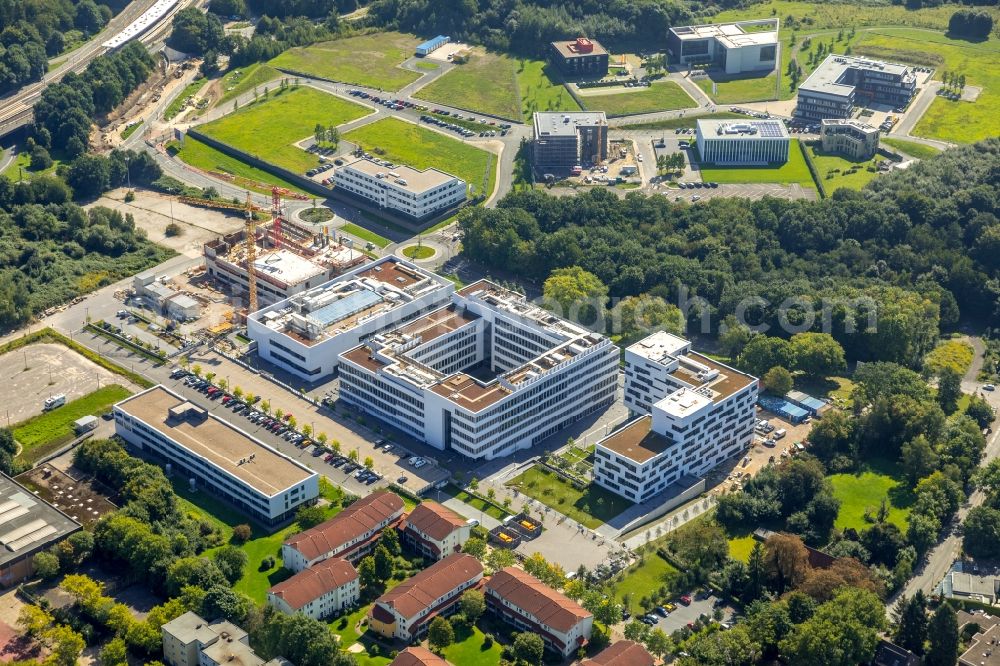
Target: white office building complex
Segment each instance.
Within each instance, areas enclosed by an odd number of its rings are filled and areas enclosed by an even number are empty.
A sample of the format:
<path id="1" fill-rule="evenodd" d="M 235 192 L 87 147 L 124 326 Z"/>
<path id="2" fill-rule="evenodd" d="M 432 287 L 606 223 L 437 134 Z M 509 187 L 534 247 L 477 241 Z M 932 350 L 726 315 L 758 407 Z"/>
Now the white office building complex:
<path id="1" fill-rule="evenodd" d="M 587 414 L 608 407 L 615 398 L 619 349 L 608 339 L 528 303 L 523 296 L 482 280 L 453 293 L 449 305 L 398 328 L 369 338 L 364 344 L 340 354 L 340 399 L 358 406 L 438 449 L 452 450 L 470 459 L 493 459 L 533 445 Z"/>
<path id="2" fill-rule="evenodd" d="M 691 342 L 665 332 L 658 332 L 627 348 L 625 354 L 625 404 L 636 418 L 598 443 L 595 454 L 594 479 L 599 485 L 635 502 L 648 500 L 685 475 L 701 476 L 728 458 L 741 452 L 751 444 L 758 391 L 757 379 L 691 351 Z"/>
<path id="3" fill-rule="evenodd" d="M 853 115 L 855 106 L 869 106 L 873 104 L 882 104 L 899 108 L 906 107 L 916 92 L 916 75 L 908 65 L 878 61 L 867 58 L 834 54 L 829 54 L 798 87 L 796 108 L 794 113 L 796 117 L 811 120 L 838 118 L 847 119 Z"/>
<path id="4" fill-rule="evenodd" d="M 433 168 L 419 170 L 399 164 L 389 168 L 369 159 L 358 159 L 335 170 L 333 178 L 335 187 L 372 202 L 383 208 L 416 219 L 424 219 L 461 203 L 466 199 L 467 186 L 464 180 Z"/>
<path id="5" fill-rule="evenodd" d="M 775 18 L 741 22 L 672 27 L 667 34 L 668 50 L 672 63 L 714 66 L 731 75 L 753 72 L 771 71 L 775 68 L 778 54 L 778 36 L 779 20 Z"/>
<path id="6" fill-rule="evenodd" d="M 443 305 L 454 290 L 453 283 L 394 256 L 388 256 L 357 268 L 329 282 L 276 303 L 250 315 L 247 320 L 249 337 L 257 343 L 260 357 L 306 380 L 314 381 L 336 371 L 339 354 L 358 345 L 361 341 L 376 333 L 397 327 L 402 323 Z"/>
<path id="7" fill-rule="evenodd" d="M 193 486 L 203 488 L 223 498 L 249 515 L 266 524 L 275 524 L 295 514 L 297 507 L 318 497 L 318 474 L 311 470 L 159 384 L 114 405 L 116 434 L 137 449 L 162 461 L 170 472 L 181 475 Z"/>
<path id="8" fill-rule="evenodd" d="M 880 130 L 872 125 L 853 119 L 822 119 L 821 124 L 821 141 L 822 149 L 826 152 L 840 153 L 853 160 L 863 160 L 872 158 L 876 153 L 879 146 Z"/>
<path id="9" fill-rule="evenodd" d="M 777 120 L 751 120 L 743 121 L 697 120 L 696 139 L 700 157 L 702 163 L 726 165 L 762 165 L 787 162 L 789 156 L 790 138 L 784 123 Z"/>

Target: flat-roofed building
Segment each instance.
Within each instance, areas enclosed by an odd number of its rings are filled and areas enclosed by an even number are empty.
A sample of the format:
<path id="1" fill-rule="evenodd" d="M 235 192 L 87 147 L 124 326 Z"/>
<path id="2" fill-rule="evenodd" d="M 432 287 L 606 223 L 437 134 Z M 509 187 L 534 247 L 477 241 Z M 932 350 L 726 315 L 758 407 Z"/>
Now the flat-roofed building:
<path id="1" fill-rule="evenodd" d="M 852 119 L 822 119 L 821 124 L 821 141 L 822 149 L 826 152 L 841 154 L 853 160 L 865 160 L 873 158 L 879 147 L 880 130 L 872 125 Z"/>
<path id="2" fill-rule="evenodd" d="M 340 353 L 357 346 L 362 341 L 382 331 L 395 328 L 446 303 L 454 288 L 452 282 L 397 257 L 390 255 L 356 268 L 333 280 L 266 307 L 250 315 L 247 322 L 249 338 L 257 342 L 260 357 L 303 379 L 314 381 L 336 372 Z"/>
<path id="3" fill-rule="evenodd" d="M 609 63 L 609 53 L 598 41 L 583 37 L 579 37 L 573 40 L 555 41 L 550 44 L 550 59 L 565 76 L 573 78 L 585 77 L 590 78 L 601 78 L 607 75 Z"/>
<path id="4" fill-rule="evenodd" d="M 0 588 L 10 587 L 34 575 L 33 555 L 81 529 L 81 525 L 67 515 L 9 477 L 0 472 Z"/>
<path id="5" fill-rule="evenodd" d="M 758 388 L 758 379 L 692 351 L 690 341 L 665 332 L 658 332 L 628 347 L 625 353 L 625 404 L 636 417 L 626 425 L 598 442 L 595 452 L 594 482 L 634 502 L 644 502 L 686 475 L 699 476 L 749 447 L 752 439 Z"/>
<path id="6" fill-rule="evenodd" d="M 460 551 L 463 544 L 469 539 L 472 526 L 469 522 L 444 505 L 428 500 L 416 506 L 400 524 L 401 541 L 424 557 L 437 560 Z"/>
<path id="7" fill-rule="evenodd" d="M 779 20 L 775 18 L 731 23 L 670 27 L 667 37 L 668 52 L 672 62 L 691 65 L 712 65 L 731 75 L 753 72 L 771 71 L 775 68 L 778 58 L 778 41 Z"/>
<path id="8" fill-rule="evenodd" d="M 298 507 L 318 497 L 318 474 L 250 435 L 233 424 L 210 413 L 160 384 L 114 405 L 116 434 L 138 450 L 170 466 L 170 471 L 182 475 L 192 483 L 226 500 L 255 519 L 267 524 L 280 522 L 294 515 Z"/>
<path id="9" fill-rule="evenodd" d="M 388 666 L 451 666 L 450 662 L 421 646 L 411 646 L 399 652 L 396 657 Z"/>
<path id="10" fill-rule="evenodd" d="M 543 640 L 547 650 L 566 658 L 588 643 L 592 632 L 593 615 L 576 602 L 541 582 L 520 568 L 508 567 L 495 573 L 485 585 L 484 592 L 488 613 L 512 625 L 518 630 L 538 634 Z"/>
<path id="11" fill-rule="evenodd" d="M 604 112 L 535 112 L 533 116 L 533 158 L 536 169 L 567 170 L 579 165 L 598 164 L 607 160 L 609 147 L 607 118 Z"/>
<path id="12" fill-rule="evenodd" d="M 165 664 L 169 666 L 292 666 L 288 661 L 280 657 L 266 661 L 254 653 L 249 644 L 248 634 L 241 628 L 226 620 L 208 622 L 195 613 L 189 611 L 162 626 L 161 631 Z"/>
<path id="13" fill-rule="evenodd" d="M 867 106 L 873 104 L 883 104 L 893 107 L 906 107 L 916 92 L 916 77 L 910 66 L 860 57 L 831 54 L 798 86 L 797 103 L 794 114 L 798 118 L 816 121 L 824 119 L 846 119 L 852 117 L 855 106 Z"/>
<path id="14" fill-rule="evenodd" d="M 349 561 L 334 556 L 299 572 L 269 589 L 267 596 L 268 604 L 286 614 L 302 613 L 314 619 L 321 619 L 335 614 L 357 603 L 360 594 L 358 573 Z"/>
<path id="15" fill-rule="evenodd" d="M 458 553 L 448 556 L 401 583 L 378 598 L 369 613 L 369 625 L 372 630 L 385 638 L 409 642 L 424 635 L 430 622 L 437 616 L 446 617 L 454 613 L 463 592 L 476 586 L 483 577 L 483 569 L 478 560 L 470 555 Z"/>
<path id="16" fill-rule="evenodd" d="M 466 199 L 467 185 L 464 180 L 434 168 L 419 170 L 405 165 L 395 165 L 390 168 L 363 157 L 335 169 L 333 177 L 334 187 L 374 203 L 380 207 L 417 220 L 423 220 L 458 205 Z"/>
<path id="17" fill-rule="evenodd" d="M 641 644 L 628 640 L 620 640 L 608 647 L 593 657 L 582 661 L 580 666 L 655 666 L 655 659 Z"/>
<path id="18" fill-rule="evenodd" d="M 790 137 L 783 122 L 778 120 L 756 120 L 736 121 L 698 120 L 696 127 L 696 141 L 702 163 L 726 165 L 762 165 L 787 162 L 789 157 Z"/>
<path id="19" fill-rule="evenodd" d="M 283 566 L 294 572 L 299 572 L 329 558 L 340 558 L 356 563 L 372 550 L 382 530 L 396 522 L 403 515 L 404 503 L 395 493 L 384 490 L 375 492 L 356 501 L 329 520 L 286 539 L 282 546 Z"/>
<path id="20" fill-rule="evenodd" d="M 340 400 L 368 412 L 436 448 L 450 450 L 470 459 L 494 459 L 532 446 L 581 417 L 608 407 L 614 400 L 617 384 L 618 349 L 610 340 L 527 302 L 525 297 L 483 279 L 452 294 L 452 304 L 396 329 L 369 338 L 364 344 L 340 354 Z"/>

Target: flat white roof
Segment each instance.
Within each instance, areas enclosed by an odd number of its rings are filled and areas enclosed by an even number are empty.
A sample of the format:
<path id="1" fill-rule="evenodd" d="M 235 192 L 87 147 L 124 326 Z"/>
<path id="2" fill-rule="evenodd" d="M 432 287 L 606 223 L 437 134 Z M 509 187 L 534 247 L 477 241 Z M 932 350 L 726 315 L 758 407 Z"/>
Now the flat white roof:
<path id="1" fill-rule="evenodd" d="M 911 77 L 910 68 L 906 65 L 875 60 L 874 59 L 834 54 L 830 54 L 799 86 L 800 90 L 811 91 L 839 95 L 845 95 L 855 88 L 855 84 L 842 81 L 850 69 L 877 71 L 905 77 L 908 73 Z"/>
<path id="2" fill-rule="evenodd" d="M 653 362 L 663 364 L 672 361 L 678 355 L 684 353 L 690 342 L 685 339 L 665 331 L 659 331 L 629 346 L 626 350 Z"/>
<path id="3" fill-rule="evenodd" d="M 271 275 L 290 285 L 295 285 L 326 272 L 324 268 L 306 258 L 283 248 L 272 251 L 263 252 L 255 259 L 254 266 L 258 273 Z"/>
<path id="4" fill-rule="evenodd" d="M 695 413 L 713 403 L 712 399 L 693 390 L 682 388 L 655 403 L 654 407 L 661 410 L 671 416 L 677 418 L 682 418 L 691 414 Z"/>
<path id="5" fill-rule="evenodd" d="M 734 140 L 751 139 L 788 139 L 789 135 L 785 124 L 779 120 L 708 120 L 697 120 L 698 133 L 706 138 Z"/>
<path id="6" fill-rule="evenodd" d="M 778 39 L 778 24 L 777 19 L 766 19 L 768 20 L 686 26 L 671 28 L 671 32 L 680 39 L 686 41 L 713 38 L 727 48 L 736 48 L 753 45 L 759 45 L 776 44 Z M 771 22 L 775 25 L 773 30 L 747 31 L 743 26 L 756 25 L 762 25 Z"/>
<path id="7" fill-rule="evenodd" d="M 391 168 L 377 164 L 371 160 L 363 158 L 345 165 L 341 169 L 351 169 L 370 176 L 382 179 L 388 184 L 390 183 L 400 189 L 417 194 L 460 179 L 452 175 L 434 168 L 420 170 L 404 165 L 395 165 Z"/>
<path id="8" fill-rule="evenodd" d="M 576 137 L 577 127 L 585 127 L 607 125 L 607 120 L 605 112 L 534 112 L 534 127 L 535 137 L 548 136 L 561 136 Z"/>

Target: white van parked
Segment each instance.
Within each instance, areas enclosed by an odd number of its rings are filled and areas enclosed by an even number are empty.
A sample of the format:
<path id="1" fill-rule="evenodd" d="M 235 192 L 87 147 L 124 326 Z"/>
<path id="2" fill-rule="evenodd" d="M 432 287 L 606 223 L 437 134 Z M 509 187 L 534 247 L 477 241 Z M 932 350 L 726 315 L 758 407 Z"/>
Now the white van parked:
<path id="1" fill-rule="evenodd" d="M 787 433 L 786 429 L 782 428 L 775 431 L 772 436 L 775 440 L 779 440 L 785 437 Z"/>
<path id="2" fill-rule="evenodd" d="M 45 399 L 43 406 L 43 410 L 46 411 L 62 406 L 66 403 L 66 398 L 65 394 L 59 394 Z"/>

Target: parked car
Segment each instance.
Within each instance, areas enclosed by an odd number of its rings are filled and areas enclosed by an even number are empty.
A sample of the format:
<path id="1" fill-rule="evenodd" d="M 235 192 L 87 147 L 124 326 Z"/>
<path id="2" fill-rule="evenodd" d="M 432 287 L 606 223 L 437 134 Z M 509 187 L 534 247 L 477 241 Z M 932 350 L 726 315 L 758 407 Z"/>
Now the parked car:
<path id="1" fill-rule="evenodd" d="M 408 477 L 404 476 L 401 476 L 397 478 L 397 483 L 400 484 L 404 484 L 408 481 Z"/>
<path id="2" fill-rule="evenodd" d="M 688 595 L 682 595 L 679 599 L 680 602 L 686 606 L 691 604 L 692 600 L 690 596 Z"/>

